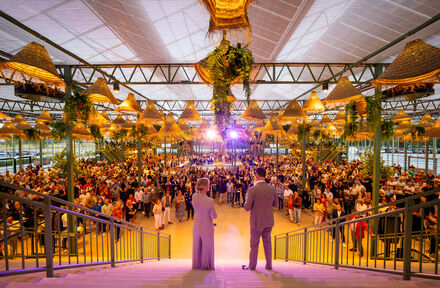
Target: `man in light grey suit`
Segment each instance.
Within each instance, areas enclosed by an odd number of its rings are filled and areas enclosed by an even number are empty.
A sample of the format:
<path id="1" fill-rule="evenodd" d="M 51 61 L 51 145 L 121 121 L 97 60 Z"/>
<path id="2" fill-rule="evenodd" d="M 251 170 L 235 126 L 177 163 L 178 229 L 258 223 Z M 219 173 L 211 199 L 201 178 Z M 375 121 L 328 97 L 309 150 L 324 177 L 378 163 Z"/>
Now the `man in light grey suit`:
<path id="1" fill-rule="evenodd" d="M 256 169 L 255 175 L 256 179 L 253 187 L 249 188 L 247 194 L 247 198 L 244 207 L 246 211 L 250 211 L 250 231 L 251 235 L 250 242 L 250 251 L 249 270 L 256 270 L 260 237 L 262 238 L 266 261 L 266 270 L 272 270 L 271 232 L 274 222 L 273 212 L 272 207 L 278 208 L 278 199 L 275 187 L 266 183 L 265 181 L 266 175 L 266 170 L 260 167 Z M 247 269 L 244 265 L 242 269 Z"/>

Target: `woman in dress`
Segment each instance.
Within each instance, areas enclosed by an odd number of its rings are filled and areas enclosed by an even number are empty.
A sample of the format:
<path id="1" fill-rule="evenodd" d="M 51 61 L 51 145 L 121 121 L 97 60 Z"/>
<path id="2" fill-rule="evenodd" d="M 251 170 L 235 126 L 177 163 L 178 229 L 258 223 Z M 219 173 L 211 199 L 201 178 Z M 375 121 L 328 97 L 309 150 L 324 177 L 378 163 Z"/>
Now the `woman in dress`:
<path id="1" fill-rule="evenodd" d="M 183 222 L 183 218 L 185 213 L 185 199 L 182 194 L 180 190 L 178 190 L 176 200 L 177 204 L 176 205 L 176 214 L 177 222 Z"/>
<path id="2" fill-rule="evenodd" d="M 193 228 L 193 246 L 192 269 L 214 270 L 214 228 L 213 219 L 217 219 L 217 215 L 214 204 L 214 199 L 208 197 L 206 193 L 209 191 L 210 187 L 208 178 L 202 178 L 197 181 L 196 188 L 198 192 L 193 195 L 192 200 L 192 205 L 194 208 L 196 215 Z"/>

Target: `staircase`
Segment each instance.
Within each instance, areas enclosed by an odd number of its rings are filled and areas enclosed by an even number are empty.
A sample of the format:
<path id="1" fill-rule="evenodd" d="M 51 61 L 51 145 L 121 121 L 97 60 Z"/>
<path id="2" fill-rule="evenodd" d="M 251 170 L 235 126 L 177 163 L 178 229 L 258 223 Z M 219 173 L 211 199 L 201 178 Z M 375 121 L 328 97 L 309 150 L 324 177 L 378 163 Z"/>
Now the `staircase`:
<path id="1" fill-rule="evenodd" d="M 191 270 L 191 260 L 167 260 L 149 262 L 142 264 L 132 264 L 118 265 L 114 268 L 103 266 L 80 268 L 56 271 L 55 278 L 45 278 L 43 273 L 12 276 L 0 278 L 0 287 L 5 288 L 50 288 L 61 287 L 65 288 L 88 287 L 125 287 L 129 288 L 140 287 L 269 287 L 273 288 L 278 287 L 342 287 L 346 288 L 355 287 L 385 287 L 389 288 L 398 287 L 412 288 L 421 287 L 439 287 L 439 281 L 419 278 L 414 278 L 410 281 L 403 281 L 401 276 L 361 270 L 342 269 L 338 270 L 324 266 L 312 265 L 306 265 L 277 261 L 273 262 L 274 270 L 269 272 L 264 269 L 264 261 L 260 261 L 256 271 L 242 270 L 241 265 L 246 264 L 247 260 L 240 261 L 234 260 L 216 260 L 216 271 L 197 271 Z"/>

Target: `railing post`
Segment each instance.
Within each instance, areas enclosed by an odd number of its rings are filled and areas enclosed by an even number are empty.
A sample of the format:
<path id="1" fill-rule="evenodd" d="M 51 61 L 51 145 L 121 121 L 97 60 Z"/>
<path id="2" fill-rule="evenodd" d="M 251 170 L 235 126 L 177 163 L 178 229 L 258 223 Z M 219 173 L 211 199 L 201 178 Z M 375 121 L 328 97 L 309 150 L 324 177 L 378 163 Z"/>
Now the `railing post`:
<path id="1" fill-rule="evenodd" d="M 286 233 L 286 243 L 285 248 L 286 246 L 285 251 L 285 260 L 287 263 L 288 259 L 288 250 L 289 249 L 288 245 L 289 247 L 288 242 L 289 244 L 288 239 L 288 233 Z"/>
<path id="2" fill-rule="evenodd" d="M 171 259 L 171 235 L 169 235 L 169 259 Z"/>
<path id="3" fill-rule="evenodd" d="M 414 202 L 413 200 L 406 200 L 405 204 L 404 217 L 404 230 L 403 263 L 403 280 L 410 280 L 411 268 L 411 247 L 412 225 L 412 211 L 411 207 L 413 206 Z"/>
<path id="4" fill-rule="evenodd" d="M 143 247 L 144 249 L 143 245 L 144 247 L 143 242 L 143 227 L 140 227 L 140 262 L 143 263 Z"/>
<path id="5" fill-rule="evenodd" d="M 303 247 L 304 245 L 303 258 L 303 264 L 305 265 L 307 261 L 307 228 L 304 228 L 304 242 Z"/>
<path id="6" fill-rule="evenodd" d="M 335 259 L 334 267 L 337 271 L 339 267 L 339 250 L 340 246 L 339 227 L 340 221 L 341 220 L 337 219 L 335 225 L 335 257 L 334 255 Z"/>
<path id="7" fill-rule="evenodd" d="M 274 254 L 274 260 L 278 259 L 277 258 L 277 253 L 276 255 L 277 251 L 277 248 L 276 250 L 277 244 L 277 237 L 275 234 L 274 239 L 274 251 L 273 256 Z"/>
<path id="8" fill-rule="evenodd" d="M 159 262 L 160 258 L 160 234 L 161 233 L 157 232 L 157 259 Z"/>
<path id="9" fill-rule="evenodd" d="M 50 278 L 54 276 L 53 271 L 53 254 L 54 246 L 53 248 L 52 229 L 51 204 L 50 199 L 50 198 L 45 196 L 44 200 L 45 208 L 44 206 L 45 236 L 45 246 L 46 268 L 46 277 Z"/>
<path id="10" fill-rule="evenodd" d="M 114 217 L 110 218 L 110 242 L 111 260 L 111 267 L 115 268 L 115 234 Z"/>

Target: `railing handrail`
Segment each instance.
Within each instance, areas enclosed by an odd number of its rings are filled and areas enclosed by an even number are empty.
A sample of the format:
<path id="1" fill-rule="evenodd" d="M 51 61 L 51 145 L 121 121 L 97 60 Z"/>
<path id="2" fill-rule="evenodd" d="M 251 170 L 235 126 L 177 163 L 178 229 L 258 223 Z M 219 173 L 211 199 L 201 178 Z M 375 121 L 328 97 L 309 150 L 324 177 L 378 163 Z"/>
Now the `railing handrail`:
<path id="1" fill-rule="evenodd" d="M 158 233 L 169 236 L 169 234 L 161 232 L 156 232 L 155 230 L 141 225 L 126 221 L 122 219 L 111 216 L 88 208 L 56 197 L 50 195 L 46 195 L 24 187 L 15 185 L 4 181 L 0 181 L 0 186 L 3 186 L 22 191 L 35 195 L 48 199 L 52 202 L 57 202 L 61 204 L 66 205 L 83 210 L 83 211 L 99 215 L 113 220 L 118 222 L 123 223 L 141 228 L 141 226 L 144 230 L 148 230 L 156 234 Z"/>
<path id="2" fill-rule="evenodd" d="M 338 220 L 339 221 L 343 219 L 347 219 L 353 216 L 363 214 L 377 210 L 377 209 L 404 203 L 407 201 L 416 199 L 422 197 L 424 197 L 440 192 L 440 188 L 436 188 L 438 189 L 434 189 L 420 193 L 410 196 L 404 198 L 396 201 L 370 208 L 365 210 L 353 213 L 340 217 L 336 219 L 331 219 L 317 224 L 313 224 L 305 227 L 300 228 L 283 233 L 280 233 L 274 236 L 276 236 L 290 234 L 295 232 L 302 231 L 306 228 L 311 228 L 325 224 L 329 224 Z"/>

